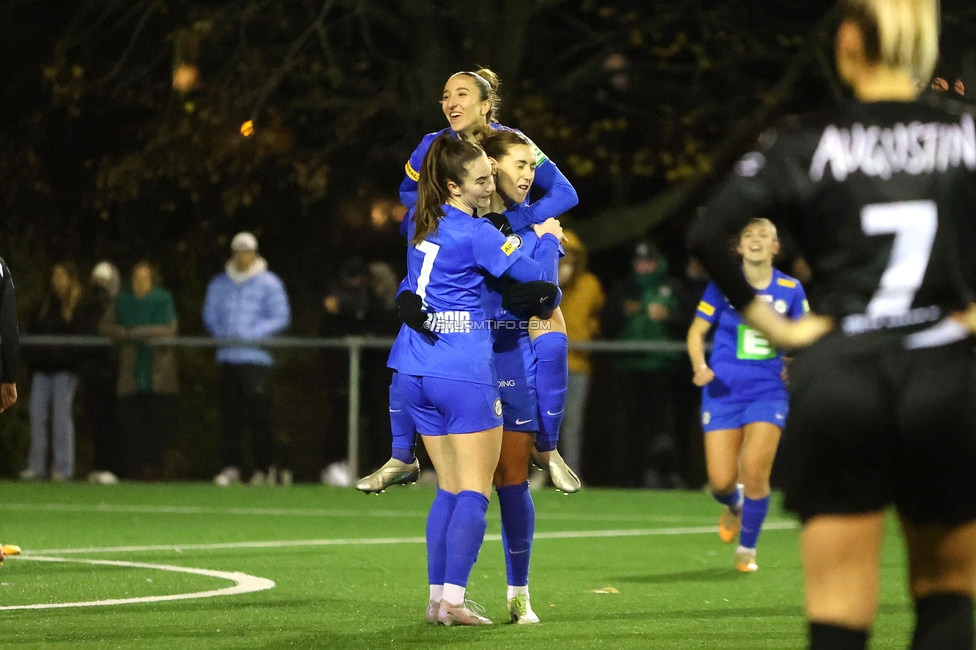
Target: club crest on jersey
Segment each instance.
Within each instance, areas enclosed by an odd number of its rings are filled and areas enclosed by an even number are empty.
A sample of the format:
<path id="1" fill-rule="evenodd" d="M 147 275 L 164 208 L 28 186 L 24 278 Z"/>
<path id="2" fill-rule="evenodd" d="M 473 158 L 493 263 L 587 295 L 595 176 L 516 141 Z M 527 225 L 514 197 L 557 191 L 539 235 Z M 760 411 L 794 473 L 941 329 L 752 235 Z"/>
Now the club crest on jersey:
<path id="1" fill-rule="evenodd" d="M 520 249 L 523 244 L 523 240 L 518 234 L 512 234 L 507 237 L 507 243 L 513 245 L 515 249 Z"/>
<path id="2" fill-rule="evenodd" d="M 496 417 L 502 417 L 502 403 L 500 398 L 496 398 L 494 405 L 494 412 Z"/>
<path id="3" fill-rule="evenodd" d="M 709 424 L 711 420 L 711 416 L 710 412 L 706 411 L 702 413 L 702 423 L 703 425 L 707 425 Z"/>
<path id="4" fill-rule="evenodd" d="M 781 314 L 786 314 L 788 310 L 788 305 L 784 300 L 780 299 L 781 300 L 775 300 L 773 304 L 775 311 Z"/>

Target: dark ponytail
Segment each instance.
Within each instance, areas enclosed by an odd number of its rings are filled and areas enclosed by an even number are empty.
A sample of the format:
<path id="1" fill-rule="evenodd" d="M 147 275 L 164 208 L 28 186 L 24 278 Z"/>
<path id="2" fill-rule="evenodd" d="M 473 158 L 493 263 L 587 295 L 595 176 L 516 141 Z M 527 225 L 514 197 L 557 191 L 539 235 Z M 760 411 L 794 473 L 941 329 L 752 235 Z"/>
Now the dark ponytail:
<path id="1" fill-rule="evenodd" d="M 484 151 L 477 145 L 444 134 L 435 139 L 424 157 L 419 176 L 417 209 L 414 216 L 415 222 L 415 234 L 410 243 L 416 245 L 432 233 L 437 234 L 438 220 L 445 215 L 442 207 L 449 199 L 447 184 L 450 180 L 460 186 L 467 174 L 466 165 L 484 155 Z"/>

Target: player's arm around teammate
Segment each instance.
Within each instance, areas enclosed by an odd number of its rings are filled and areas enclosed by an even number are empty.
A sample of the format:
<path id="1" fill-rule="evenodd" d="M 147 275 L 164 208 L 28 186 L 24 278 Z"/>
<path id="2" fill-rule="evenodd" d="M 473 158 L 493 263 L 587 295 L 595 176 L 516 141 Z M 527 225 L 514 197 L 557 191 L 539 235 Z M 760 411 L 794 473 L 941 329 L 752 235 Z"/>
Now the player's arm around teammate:
<path id="1" fill-rule="evenodd" d="M 486 320 L 481 300 L 486 275 L 531 282 L 545 278 L 541 266 L 519 252 L 488 221 L 472 218 L 476 211 L 487 207 L 494 185 L 489 162 L 481 148 L 453 137 L 437 138 L 425 157 L 420 176 L 419 199 L 411 230 L 408 254 L 408 286 L 438 318 L 433 327 L 439 338 L 434 342 L 409 327 L 402 327 L 390 356 L 390 366 L 397 370 L 401 395 L 434 464 L 440 488 L 432 505 L 427 524 L 429 601 L 427 621 L 447 624 L 475 625 L 491 623 L 468 606 L 465 596 L 467 582 L 483 541 L 488 501 L 502 441 L 501 405 L 491 366 L 491 340 L 487 328 L 475 325 Z M 554 222 L 539 227 L 547 260 L 557 255 L 560 227 Z"/>
<path id="2" fill-rule="evenodd" d="M 472 142 L 480 140 L 483 129 L 500 130 L 511 130 L 497 122 L 501 101 L 498 91 L 501 83 L 497 75 L 489 69 L 483 68 L 476 71 L 457 72 L 446 81 L 441 98 L 441 107 L 449 126 L 444 130 L 426 135 L 405 164 L 405 175 L 400 186 L 400 201 L 409 208 L 416 204 L 420 165 L 429 146 L 438 135 L 447 134 Z M 552 160 L 530 141 L 534 160 L 537 166 L 534 185 L 546 192 L 541 198 L 512 217 L 512 225 L 517 231 L 534 223 L 543 223 L 547 218 L 560 216 L 577 205 L 579 199 L 576 191 Z"/>

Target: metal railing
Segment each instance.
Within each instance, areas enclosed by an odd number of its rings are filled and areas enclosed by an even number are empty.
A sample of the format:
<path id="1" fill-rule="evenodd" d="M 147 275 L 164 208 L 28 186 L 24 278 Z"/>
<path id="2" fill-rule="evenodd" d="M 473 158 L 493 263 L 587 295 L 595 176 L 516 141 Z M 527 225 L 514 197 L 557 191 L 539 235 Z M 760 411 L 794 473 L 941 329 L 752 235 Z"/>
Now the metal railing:
<path id="1" fill-rule="evenodd" d="M 297 337 L 278 337 L 263 339 L 259 341 L 196 336 L 158 337 L 136 341 L 128 340 L 122 342 L 99 336 L 77 336 L 31 335 L 21 335 L 20 343 L 23 347 L 44 346 L 101 347 L 129 344 L 137 342 L 156 347 L 202 348 L 239 347 L 278 349 L 349 349 L 349 387 L 347 443 L 349 467 L 354 476 L 360 476 L 359 453 L 361 390 L 361 358 L 363 349 L 391 349 L 395 339 L 390 337 L 353 336 L 337 338 Z M 687 352 L 686 343 L 679 341 L 591 341 L 587 342 L 570 342 L 569 349 L 620 354 L 650 352 Z"/>

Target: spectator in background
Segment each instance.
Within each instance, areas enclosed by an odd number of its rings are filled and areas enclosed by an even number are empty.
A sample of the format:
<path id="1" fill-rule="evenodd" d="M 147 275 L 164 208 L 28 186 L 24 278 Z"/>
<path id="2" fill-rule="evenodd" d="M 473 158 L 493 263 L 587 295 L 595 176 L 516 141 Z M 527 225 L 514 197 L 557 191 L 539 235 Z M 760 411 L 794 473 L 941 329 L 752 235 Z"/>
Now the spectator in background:
<path id="1" fill-rule="evenodd" d="M 87 477 L 90 482 L 102 484 L 115 484 L 123 471 L 124 451 L 118 432 L 116 391 L 118 379 L 118 362 L 117 351 L 114 346 L 86 348 L 79 370 L 82 416 L 79 423 L 83 433 L 87 433 L 92 443 L 92 470 Z M 86 335 L 96 336 L 102 323 L 111 321 L 114 317 L 115 301 L 120 289 L 121 280 L 119 270 L 110 261 L 100 261 L 92 270 L 87 288 L 78 309 L 79 332 Z"/>
<path id="2" fill-rule="evenodd" d="M 620 410 L 624 416 L 623 440 L 618 443 L 615 463 L 621 483 L 652 488 L 667 487 L 682 487 L 671 396 L 674 379 L 672 375 L 682 351 L 619 354 L 615 367 L 620 384 L 617 393 L 621 399 Z M 680 328 L 681 314 L 673 285 L 667 274 L 667 261 L 652 243 L 646 241 L 638 244 L 632 262 L 632 273 L 617 283 L 611 292 L 604 314 L 604 329 L 606 334 L 621 341 L 671 342 L 677 340 Z"/>
<path id="3" fill-rule="evenodd" d="M 325 337 L 364 336 L 396 336 L 400 326 L 395 303 L 398 280 L 390 265 L 378 261 L 367 264 L 358 256 L 344 261 L 324 300 L 319 335 Z M 363 349 L 362 354 L 362 396 L 363 416 L 361 420 L 360 455 L 366 465 L 382 463 L 387 457 L 391 435 L 388 412 L 389 388 L 392 373 L 387 367 L 388 350 L 384 349 Z M 349 484 L 357 472 L 341 463 L 347 456 L 348 384 L 348 353 L 344 350 L 326 350 L 322 356 L 329 395 L 333 397 L 323 441 L 323 482 L 335 483 L 335 476 L 349 477 Z"/>
<path id="4" fill-rule="evenodd" d="M 250 478 L 250 485 L 276 484 L 278 479 L 275 462 L 271 388 L 269 375 L 273 360 L 270 353 L 258 347 L 222 347 L 217 350 L 218 376 L 218 394 L 221 417 L 222 446 L 221 459 L 224 469 L 213 479 L 217 485 L 226 486 L 240 481 L 243 464 L 243 437 L 245 429 L 251 429 L 251 447 L 255 469 Z M 231 240 L 232 255 L 223 272 L 213 278 L 208 287 L 203 308 L 203 318 L 206 328 L 214 337 L 258 341 L 274 336 L 289 326 L 291 319 L 288 297 L 281 279 L 269 270 L 266 260 L 259 255 L 257 238 L 251 232 L 240 232 Z"/>
<path id="5" fill-rule="evenodd" d="M 178 391 L 178 384 L 174 350 L 170 348 L 149 345 L 148 338 L 176 336 L 178 325 L 172 294 L 158 286 L 158 276 L 152 264 L 144 260 L 134 264 L 131 273 L 131 287 L 122 290 L 100 327 L 102 333 L 118 341 L 118 421 L 123 440 L 121 447 L 125 450 L 123 470 L 126 477 L 153 481 L 162 477 L 164 451 L 169 441 L 174 397 Z"/>
<path id="6" fill-rule="evenodd" d="M 30 403 L 30 422 L 31 442 L 27 467 L 19 476 L 26 480 L 42 478 L 47 475 L 48 431 L 50 426 L 52 453 L 51 481 L 61 481 L 73 478 L 75 459 L 75 428 L 73 416 L 73 403 L 78 381 L 77 369 L 80 361 L 78 350 L 62 345 L 34 346 L 29 357 L 32 376 Z M 50 290 L 42 302 L 32 313 L 28 322 L 28 331 L 33 334 L 65 336 L 78 334 L 77 309 L 82 293 L 82 289 L 75 266 L 71 262 L 61 261 L 52 267 Z"/>
<path id="7" fill-rule="evenodd" d="M 590 341 L 600 334 L 600 315 L 605 302 L 605 296 L 598 278 L 587 269 L 587 253 L 585 247 L 574 233 L 564 230 L 564 242 L 565 256 L 561 259 L 559 267 L 559 284 L 563 293 L 561 308 L 566 324 L 569 342 Z M 566 408 L 560 434 L 561 453 L 568 465 L 580 471 L 583 440 L 583 428 L 591 371 L 590 352 L 570 349 L 568 358 L 569 374 L 566 399 Z"/>

